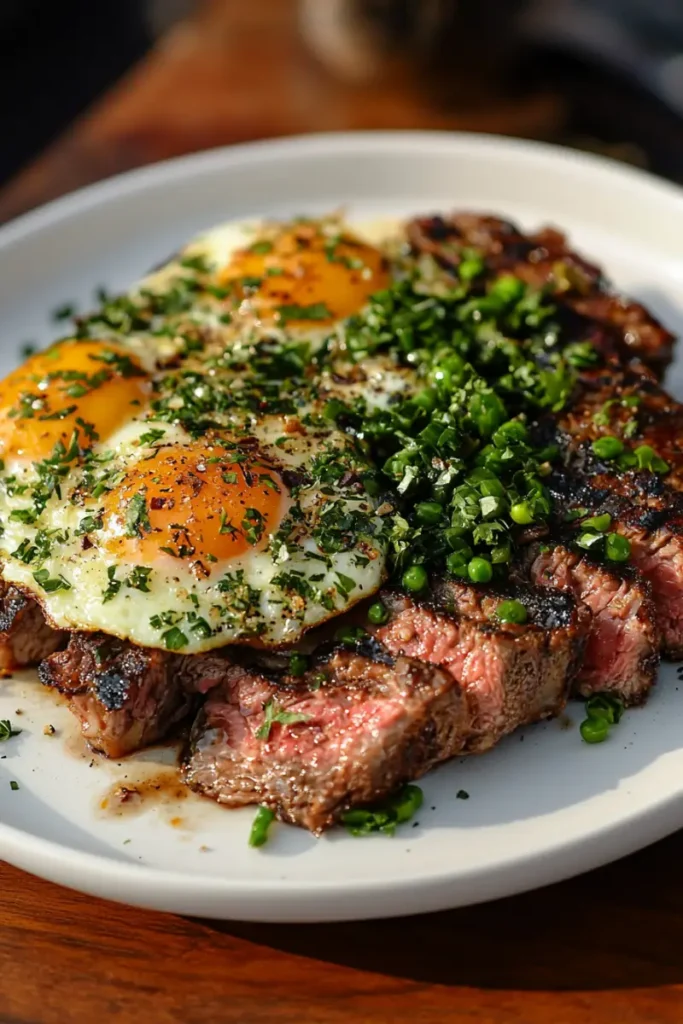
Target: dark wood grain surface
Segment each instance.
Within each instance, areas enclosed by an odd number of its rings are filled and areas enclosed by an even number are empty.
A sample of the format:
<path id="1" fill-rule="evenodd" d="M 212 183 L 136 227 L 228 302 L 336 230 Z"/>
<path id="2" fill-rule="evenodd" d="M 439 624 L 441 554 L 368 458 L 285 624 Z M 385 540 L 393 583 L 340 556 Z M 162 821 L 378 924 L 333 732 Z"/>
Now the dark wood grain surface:
<path id="1" fill-rule="evenodd" d="M 97 1021 L 155 1024 L 355 1022 L 475 1022 L 479 1024 L 677 1024 L 683 1020 L 683 835 L 678 835 L 624 861 L 562 885 L 484 906 L 417 918 L 341 925 L 274 926 L 192 921 L 106 903 L 70 892 L 0 864 L 0 1021 L 4 1024 L 92 1024 Z M 557 128 L 562 110 L 554 95 L 535 94 L 515 99 L 482 86 L 477 103 L 458 102 L 459 90 L 452 89 L 449 103 L 409 76 L 353 89 L 333 81 L 302 51 L 290 0 L 235 3 L 208 2 L 194 22 L 180 26 L 72 131 L 0 194 L 0 220 L 64 192 L 120 170 L 203 147 L 265 136 L 326 129 L 388 127 L 446 127 L 546 136 Z"/>
<path id="2" fill-rule="evenodd" d="M 0 1019 L 7 1024 L 90 1024 L 100 1020 L 125 1024 L 204 1024 L 210 1022 L 321 1024 L 345 1021 L 436 1024 L 440 1022 L 491 1024 L 679 1024 L 683 1018 L 683 886 L 680 881 L 683 836 L 676 836 L 624 861 L 563 884 L 496 903 L 420 917 L 353 924 L 284 926 L 193 921 L 106 903 L 66 891 L 5 866 L 0 869 L 3 896 L 0 935 Z"/>

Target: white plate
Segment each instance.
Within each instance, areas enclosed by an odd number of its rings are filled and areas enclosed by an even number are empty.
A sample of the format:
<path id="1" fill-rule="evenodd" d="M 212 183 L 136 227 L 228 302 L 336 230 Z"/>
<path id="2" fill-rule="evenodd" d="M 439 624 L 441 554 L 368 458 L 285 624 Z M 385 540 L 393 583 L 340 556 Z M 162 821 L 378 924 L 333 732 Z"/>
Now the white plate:
<path id="1" fill-rule="evenodd" d="M 157 772 L 159 752 L 118 765 L 78 756 L 70 717 L 27 673 L 1 685 L 0 718 L 10 717 L 24 732 L 0 748 L 0 852 L 7 861 L 69 886 L 109 898 L 175 912 L 266 921 L 304 921 L 364 918 L 433 910 L 502 896 L 571 876 L 634 850 L 683 826 L 683 703 L 674 667 L 667 666 L 646 709 L 630 712 L 605 744 L 589 748 L 578 738 L 579 707 L 571 707 L 567 719 L 519 731 L 487 756 L 449 764 L 424 779 L 425 804 L 414 827 L 406 827 L 394 838 L 354 839 L 337 830 L 318 840 L 293 828 L 278 825 L 264 850 L 252 851 L 246 843 L 252 812 L 228 812 L 191 795 L 179 803 L 144 803 L 138 816 L 106 817 L 96 807 L 115 781 Z M 111 180 L 38 210 L 0 231 L 0 305 L 3 321 L 0 369 L 12 368 L 22 339 L 50 340 L 47 312 L 67 298 L 87 307 L 97 284 L 120 289 L 167 256 L 193 233 L 232 217 L 324 211 L 344 204 L 353 216 L 436 211 L 457 207 L 498 211 L 531 226 L 550 221 L 567 229 L 578 248 L 602 261 L 619 286 L 647 302 L 674 330 L 683 326 L 683 195 L 674 187 L 613 163 L 540 145 L 467 135 L 395 133 L 323 136 L 238 147 L 169 162 Z M 683 353 L 669 381 L 683 395 Z M 52 739 L 42 735 L 47 722 L 59 729 Z M 470 800 L 455 799 L 458 789 L 468 791 Z"/>

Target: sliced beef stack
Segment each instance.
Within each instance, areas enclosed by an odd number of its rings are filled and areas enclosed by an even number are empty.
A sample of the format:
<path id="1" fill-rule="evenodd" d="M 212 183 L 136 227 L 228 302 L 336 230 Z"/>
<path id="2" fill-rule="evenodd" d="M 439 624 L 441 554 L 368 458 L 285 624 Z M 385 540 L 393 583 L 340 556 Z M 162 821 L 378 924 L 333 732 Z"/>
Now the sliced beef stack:
<path id="1" fill-rule="evenodd" d="M 211 691 L 193 728 L 184 777 L 191 787 L 229 806 L 259 803 L 272 807 L 282 819 L 318 832 L 333 823 L 345 808 L 384 797 L 402 783 L 417 778 L 436 764 L 461 752 L 469 737 L 470 714 L 465 694 L 449 673 L 419 660 L 402 656 L 394 658 L 378 644 L 355 650 L 335 650 L 318 658 L 303 677 L 274 676 L 264 668 L 235 665 L 227 670 L 223 684 Z"/>
<path id="2" fill-rule="evenodd" d="M 82 734 L 93 749 L 112 758 L 122 757 L 166 737 L 173 727 L 186 718 L 196 704 L 199 695 L 205 693 L 222 679 L 226 665 L 225 659 L 218 655 L 184 656 L 155 649 L 145 649 L 126 641 L 100 633 L 74 633 L 65 649 L 46 658 L 40 663 L 39 676 L 43 683 L 56 689 L 68 698 L 70 707 L 81 724 Z"/>
<path id="3" fill-rule="evenodd" d="M 415 219 L 408 230 L 416 251 L 429 253 L 443 266 L 454 271 L 472 247 L 482 254 L 487 267 L 482 280 L 509 272 L 536 286 L 547 286 L 564 317 L 568 340 L 589 337 L 604 356 L 603 369 L 581 371 L 575 394 L 564 412 L 537 425 L 538 444 L 558 442 L 564 455 L 564 468 L 549 481 L 561 513 L 610 514 L 611 526 L 631 542 L 631 568 L 621 573 L 578 555 L 560 517 L 542 550 L 536 546 L 523 560 L 534 582 L 566 586 L 594 612 L 595 622 L 578 686 L 582 694 L 598 689 L 613 689 L 632 702 L 644 697 L 654 677 L 658 644 L 667 656 L 678 657 L 683 653 L 683 503 L 680 494 L 683 464 L 683 408 L 662 390 L 656 379 L 670 361 L 674 337 L 642 306 L 615 294 L 597 268 L 569 249 L 561 233 L 549 229 L 526 236 L 513 224 L 495 217 L 460 214 Z M 592 445 L 601 435 L 624 437 L 630 449 L 647 444 L 674 469 L 669 475 L 624 466 L 614 459 L 600 459 Z M 575 522 L 574 535 L 581 529 L 581 518 Z"/>

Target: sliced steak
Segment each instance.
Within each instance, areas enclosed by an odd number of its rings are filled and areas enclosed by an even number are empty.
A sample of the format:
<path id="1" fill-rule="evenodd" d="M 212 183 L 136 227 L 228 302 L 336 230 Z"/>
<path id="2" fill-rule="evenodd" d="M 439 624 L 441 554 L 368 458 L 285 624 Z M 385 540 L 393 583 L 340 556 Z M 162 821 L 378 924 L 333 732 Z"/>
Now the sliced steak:
<path id="1" fill-rule="evenodd" d="M 683 494 L 670 491 L 655 474 L 636 474 L 608 472 L 606 467 L 584 452 L 586 457 L 573 473 L 555 472 L 549 481 L 557 506 L 567 511 L 592 516 L 610 514 L 611 520 L 610 529 L 626 537 L 631 545 L 630 563 L 649 584 L 656 615 L 656 619 L 663 655 L 676 660 L 683 655 Z M 569 527 L 564 528 L 565 535 L 581 532 L 583 519 L 579 518 Z"/>
<path id="2" fill-rule="evenodd" d="M 496 591 L 453 582 L 437 584 L 428 599 L 419 601 L 398 591 L 385 590 L 380 597 L 391 615 L 388 624 L 374 628 L 376 637 L 395 655 L 405 655 L 436 664 L 449 671 L 466 695 L 471 715 L 471 734 L 466 747 L 467 752 L 481 752 L 493 746 L 501 737 L 522 725 L 559 714 L 565 705 L 574 676 L 580 666 L 589 627 L 589 614 L 565 591 L 521 585 L 509 591 Z M 497 622 L 496 611 L 502 600 L 512 597 L 523 602 L 529 619 L 524 625 Z"/>
<path id="3" fill-rule="evenodd" d="M 455 213 L 446 217 L 434 216 L 416 218 L 408 224 L 408 237 L 415 251 L 432 255 L 443 267 L 456 269 L 467 250 L 475 249 L 484 257 L 489 275 L 513 274 L 534 287 L 551 289 L 555 302 L 569 311 L 605 328 L 617 341 L 623 354 L 637 357 L 661 375 L 671 359 L 674 337 L 640 304 L 615 293 L 599 268 L 570 249 L 563 233 L 549 228 L 525 235 L 515 224 L 497 217 L 467 213 Z"/>
<path id="4" fill-rule="evenodd" d="M 609 362 L 602 368 L 581 372 L 579 385 L 567 409 L 551 423 L 546 424 L 546 431 L 552 431 L 569 461 L 601 436 L 618 436 L 630 450 L 648 444 L 671 468 L 664 477 L 648 472 L 636 472 L 626 475 L 628 494 L 635 489 L 646 496 L 665 487 L 678 491 L 683 490 L 683 405 L 670 396 L 644 368 L 625 367 Z"/>
<path id="5" fill-rule="evenodd" d="M 205 692 L 222 679 L 226 666 L 225 658 L 215 655 L 183 656 L 164 651 L 138 647 L 129 642 L 99 633 L 77 633 L 72 635 L 67 649 L 42 660 L 39 670 L 40 681 L 62 693 L 69 699 L 70 708 L 81 723 L 82 734 L 93 750 L 112 758 L 122 757 L 164 738 L 170 730 L 188 715 L 196 703 L 196 694 Z"/>
<path id="6" fill-rule="evenodd" d="M 227 670 L 223 684 L 211 691 L 194 725 L 184 771 L 186 781 L 193 788 L 228 806 L 263 803 L 273 808 L 281 819 L 303 826 L 317 833 L 334 822 L 345 808 L 378 800 L 463 749 L 469 732 L 469 712 L 463 694 L 449 673 L 409 658 L 393 658 L 377 644 L 363 650 L 338 649 L 320 659 L 302 678 L 275 678 L 266 670 L 236 664 Z"/>
<path id="7" fill-rule="evenodd" d="M 49 626 L 38 603 L 25 595 L 15 587 L 0 580 L 0 671 L 6 672 L 25 667 L 36 665 L 43 659 L 64 645 L 67 639 L 67 634 Z"/>
<path id="8" fill-rule="evenodd" d="M 618 696 L 627 704 L 637 704 L 643 701 L 654 682 L 659 661 L 659 636 L 654 605 L 649 585 L 633 567 L 609 568 L 563 544 L 536 544 L 529 545 L 525 555 L 525 571 L 534 583 L 568 591 L 591 611 L 592 619 L 583 662 L 575 682 L 575 691 L 586 697 L 598 692 L 610 692 Z"/>

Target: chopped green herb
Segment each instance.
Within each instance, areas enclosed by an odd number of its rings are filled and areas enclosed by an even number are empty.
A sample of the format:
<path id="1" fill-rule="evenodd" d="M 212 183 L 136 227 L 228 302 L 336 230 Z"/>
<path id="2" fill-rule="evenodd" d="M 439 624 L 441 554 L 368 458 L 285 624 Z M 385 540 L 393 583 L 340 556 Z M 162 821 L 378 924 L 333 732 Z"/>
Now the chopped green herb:
<path id="1" fill-rule="evenodd" d="M 108 603 L 119 593 L 122 583 L 116 579 L 116 566 L 109 566 L 107 569 L 108 584 L 106 589 L 102 592 L 102 603 Z"/>
<path id="2" fill-rule="evenodd" d="M 422 806 L 423 794 L 421 788 L 413 784 L 405 786 L 394 796 L 382 803 L 365 808 L 355 808 L 345 811 L 341 816 L 341 820 L 352 836 L 365 836 L 378 832 L 391 836 L 395 834 L 397 826 L 410 820 Z"/>
<path id="3" fill-rule="evenodd" d="M 284 326 L 291 321 L 305 320 L 314 321 L 322 321 L 333 318 L 333 314 L 325 303 L 320 302 L 304 306 L 296 304 L 285 304 L 278 307 L 276 311 L 279 323 Z"/>
<path id="4" fill-rule="evenodd" d="M 9 720 L 0 720 L 0 743 L 20 734 L 22 730 L 15 730 L 13 729 Z"/>
<path id="5" fill-rule="evenodd" d="M 71 585 L 61 574 L 55 578 L 50 578 L 48 569 L 40 569 L 32 574 L 34 579 L 46 593 L 53 593 L 62 590 L 71 590 Z"/>
<path id="6" fill-rule="evenodd" d="M 161 634 L 161 638 L 164 642 L 166 649 L 173 651 L 179 650 L 188 645 L 188 640 L 186 636 L 178 627 L 175 626 Z"/>
<path id="7" fill-rule="evenodd" d="M 64 303 L 55 309 L 52 314 L 52 319 L 56 322 L 60 322 L 68 320 L 74 317 L 76 310 L 76 305 L 73 303 Z"/>
<path id="8" fill-rule="evenodd" d="M 274 724 L 288 725 L 308 721 L 311 716 L 305 714 L 293 712 L 289 712 L 282 708 L 271 698 L 263 707 L 264 714 L 264 718 L 263 722 L 256 731 L 256 738 L 262 740 L 268 740 L 271 731 Z"/>
<path id="9" fill-rule="evenodd" d="M 127 577 L 126 584 L 129 588 L 133 588 L 146 593 L 150 592 L 149 583 L 152 569 L 148 567 L 136 566 Z"/>
<path id="10" fill-rule="evenodd" d="M 249 846 L 256 848 L 264 845 L 267 841 L 270 827 L 275 818 L 275 813 L 268 807 L 261 805 L 258 809 L 252 824 L 248 840 Z"/>
<path id="11" fill-rule="evenodd" d="M 248 251 L 256 255 L 265 255 L 273 251 L 273 243 L 268 240 L 264 239 L 262 240 L 258 240 L 248 247 Z"/>
<path id="12" fill-rule="evenodd" d="M 150 532 L 151 528 L 147 507 L 146 498 L 144 492 L 137 492 L 130 500 L 126 511 L 125 522 L 125 535 L 128 537 L 143 537 L 145 532 Z"/>

